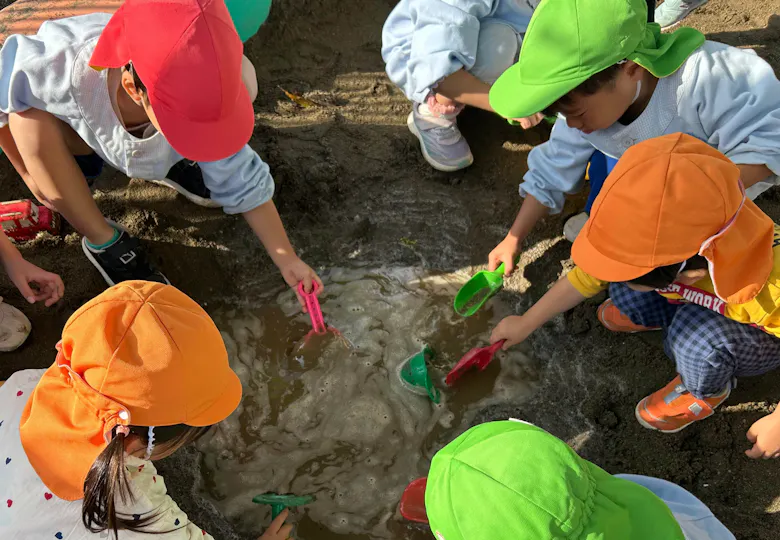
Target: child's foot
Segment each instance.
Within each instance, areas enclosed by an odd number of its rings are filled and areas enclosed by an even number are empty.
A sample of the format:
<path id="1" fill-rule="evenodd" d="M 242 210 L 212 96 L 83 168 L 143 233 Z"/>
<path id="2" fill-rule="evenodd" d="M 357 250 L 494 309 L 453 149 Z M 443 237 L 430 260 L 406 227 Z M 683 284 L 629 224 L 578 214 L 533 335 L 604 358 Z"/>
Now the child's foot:
<path id="1" fill-rule="evenodd" d="M 573 243 L 583 228 L 589 217 L 589 215 L 585 212 L 583 212 L 568 218 L 564 225 L 563 232 L 564 236 L 568 241 Z"/>
<path id="2" fill-rule="evenodd" d="M 2 297 L 0 297 L 0 352 L 9 352 L 15 350 L 25 342 L 31 330 L 31 324 L 28 318 L 18 309 L 8 304 L 4 303 Z"/>
<path id="3" fill-rule="evenodd" d="M 639 402 L 635 410 L 635 416 L 643 427 L 667 433 L 676 433 L 687 427 L 694 422 L 711 416 L 716 408 L 729 397 L 732 385 L 728 385 L 726 389 L 716 395 L 699 399 L 693 396 L 687 389 L 679 375 L 664 388 L 646 397 Z"/>
<path id="4" fill-rule="evenodd" d="M 630 318 L 621 312 L 614 304 L 610 297 L 598 307 L 597 314 L 598 320 L 607 329 L 614 332 L 631 333 L 635 333 L 660 330 L 660 327 L 647 327 L 633 323 Z"/>
<path id="5" fill-rule="evenodd" d="M 458 129 L 455 115 L 438 116 L 431 113 L 426 104 L 415 104 L 413 111 L 409 115 L 407 122 L 408 128 L 419 140 L 422 153 L 427 162 L 438 171 L 451 172 L 466 168 L 473 163 L 473 157 L 469 145 Z"/>
<path id="6" fill-rule="evenodd" d="M 108 246 L 94 247 L 87 242 L 86 238 L 82 238 L 82 249 L 88 259 L 101 274 L 108 285 L 112 286 L 122 281 L 139 280 L 171 284 L 166 277 L 148 262 L 145 249 L 137 238 L 133 237 L 126 231 L 111 223 L 117 230 L 119 234 L 118 238 Z"/>
<path id="7" fill-rule="evenodd" d="M 205 185 L 200 167 L 197 163 L 187 160 L 181 160 L 172 167 L 167 174 L 165 179 L 157 180 L 150 180 L 150 182 L 168 187 L 175 190 L 190 201 L 200 206 L 211 208 L 215 208 L 220 207 L 220 204 L 211 199 L 211 194 L 209 189 Z"/>
<path id="8" fill-rule="evenodd" d="M 696 9 L 705 4 L 709 0 L 665 0 L 663 4 L 656 8 L 655 13 L 655 22 L 661 25 L 662 29 L 668 29 L 678 24 L 691 13 Z"/>

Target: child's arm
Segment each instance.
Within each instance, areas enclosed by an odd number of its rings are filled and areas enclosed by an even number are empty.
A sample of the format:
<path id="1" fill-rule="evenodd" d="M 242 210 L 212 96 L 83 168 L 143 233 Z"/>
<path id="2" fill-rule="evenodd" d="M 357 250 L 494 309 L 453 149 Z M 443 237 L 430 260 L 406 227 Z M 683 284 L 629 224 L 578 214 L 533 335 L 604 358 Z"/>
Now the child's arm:
<path id="1" fill-rule="evenodd" d="M 700 125 L 709 143 L 723 153 L 741 168 L 742 180 L 746 188 L 766 179 L 772 174 L 780 174 L 780 83 L 771 66 L 752 51 L 706 43 L 698 56 L 697 61 L 684 76 L 694 82 L 691 91 L 682 94 L 678 105 L 680 115 L 692 126 Z"/>
<path id="2" fill-rule="evenodd" d="M 567 193 L 576 193 L 582 186 L 587 165 L 595 149 L 583 136 L 579 131 L 568 127 L 564 119 L 559 119 L 554 125 L 549 141 L 532 149 L 528 158 L 528 170 L 519 189 L 520 193 L 525 199 L 511 229 L 503 241 L 489 254 L 488 263 L 490 269 L 495 269 L 502 261 L 505 265 L 507 275 L 513 271 L 514 263 L 522 243 L 538 221 L 545 215 L 561 213 Z"/>
<path id="3" fill-rule="evenodd" d="M 219 161 L 199 163 L 203 174 L 204 183 L 211 192 L 212 199 L 222 205 L 225 212 L 229 214 L 243 214 L 248 223 L 266 249 L 281 272 L 284 279 L 292 288 L 297 288 L 298 283 L 303 282 L 306 290 L 310 291 L 312 281 L 316 281 L 322 289 L 322 283 L 313 270 L 297 256 L 290 243 L 279 215 L 272 198 L 274 190 L 274 183 L 268 166 L 251 147 L 247 145 L 231 157 Z M 299 297 L 299 301 L 304 305 L 303 300 Z"/>
<path id="4" fill-rule="evenodd" d="M 17 249 L 2 231 L 0 231 L 0 259 L 10 279 L 29 303 L 34 303 L 38 301 L 44 301 L 47 308 L 57 302 L 64 294 L 64 284 L 58 275 L 48 272 L 25 260 Z M 30 283 L 36 283 L 38 287 L 37 293 L 30 287 Z"/>
<path id="5" fill-rule="evenodd" d="M 244 217 L 257 236 L 280 271 L 284 279 L 290 287 L 296 289 L 298 283 L 302 281 L 307 292 L 312 290 L 312 282 L 316 281 L 322 291 L 323 285 L 320 279 L 313 270 L 298 257 L 290 243 L 278 212 L 273 200 L 269 201 L 255 208 L 244 213 Z M 306 306 L 303 299 L 298 296 L 302 306 Z"/>
<path id="6" fill-rule="evenodd" d="M 555 316 L 572 308 L 583 302 L 586 298 L 571 282 L 567 277 L 563 277 L 535 304 L 523 316 L 513 316 L 507 317 L 500 322 L 491 335 L 491 344 L 501 340 L 507 340 L 502 349 L 505 350 L 523 341 L 533 332 Z"/>

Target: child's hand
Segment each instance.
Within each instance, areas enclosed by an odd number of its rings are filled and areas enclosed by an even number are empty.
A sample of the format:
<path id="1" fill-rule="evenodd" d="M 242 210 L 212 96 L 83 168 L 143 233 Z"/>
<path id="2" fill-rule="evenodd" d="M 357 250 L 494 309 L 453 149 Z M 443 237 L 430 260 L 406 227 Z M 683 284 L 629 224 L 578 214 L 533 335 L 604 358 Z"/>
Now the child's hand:
<path id="1" fill-rule="evenodd" d="M 525 340 L 531 333 L 526 327 L 523 316 L 508 316 L 501 321 L 493 331 L 490 338 L 491 344 L 503 340 L 507 340 L 503 346 L 501 350 L 505 350 Z"/>
<path id="2" fill-rule="evenodd" d="M 258 540 L 286 540 L 290 538 L 293 527 L 293 525 L 283 525 L 289 513 L 287 509 L 285 509 L 274 519 L 269 527 L 265 532 Z"/>
<path id="3" fill-rule="evenodd" d="M 756 421 L 750 428 L 747 434 L 747 438 L 754 446 L 745 452 L 747 456 L 754 459 L 761 458 L 767 459 L 780 457 L 780 415 L 777 411 Z"/>
<path id="4" fill-rule="evenodd" d="M 520 243 L 518 239 L 510 234 L 505 237 L 490 253 L 488 259 L 488 270 L 495 271 L 502 262 L 505 266 L 504 276 L 508 276 L 515 270 L 515 260 L 517 252 L 519 251 Z"/>
<path id="5" fill-rule="evenodd" d="M 45 301 L 45 305 L 49 307 L 61 299 L 64 294 L 64 285 L 60 276 L 46 271 L 27 261 L 19 255 L 4 265 L 10 279 L 29 303 L 34 303 L 38 301 Z M 35 283 L 38 288 L 37 292 L 31 288 L 30 283 Z"/>
<path id="6" fill-rule="evenodd" d="M 303 281 L 305 291 L 310 292 L 312 289 L 312 283 L 316 282 L 319 286 L 317 295 L 321 294 L 324 289 L 323 283 L 313 270 L 298 257 L 294 257 L 287 262 L 279 266 L 282 275 L 287 284 L 295 290 L 298 300 L 302 307 L 304 312 L 306 312 L 305 303 L 303 299 L 297 290 L 298 284 Z"/>
<path id="7" fill-rule="evenodd" d="M 536 126 L 546 117 L 541 113 L 537 113 L 531 116 L 522 118 L 516 118 L 512 120 L 519 123 L 522 128 L 526 130 Z"/>

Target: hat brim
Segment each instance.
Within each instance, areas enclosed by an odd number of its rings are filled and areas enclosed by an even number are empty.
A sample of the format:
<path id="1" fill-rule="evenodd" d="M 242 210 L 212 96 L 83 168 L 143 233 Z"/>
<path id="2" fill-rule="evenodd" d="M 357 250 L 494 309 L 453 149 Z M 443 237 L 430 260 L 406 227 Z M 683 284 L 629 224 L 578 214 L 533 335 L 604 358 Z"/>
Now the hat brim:
<path id="1" fill-rule="evenodd" d="M 207 405 L 201 413 L 195 415 L 191 418 L 188 418 L 184 424 L 195 427 L 202 427 L 214 425 L 224 420 L 233 413 L 241 402 L 242 394 L 242 385 L 238 376 L 231 370 L 229 370 L 224 388 L 215 401 Z"/>
<path id="2" fill-rule="evenodd" d="M 544 110 L 588 79 L 591 75 L 584 75 L 580 77 L 556 82 L 549 82 L 542 84 L 529 84 L 525 83 L 521 74 L 521 63 L 516 63 L 504 72 L 489 90 L 489 101 L 492 108 L 502 117 L 511 119 L 528 117 Z"/>
<path id="3" fill-rule="evenodd" d="M 591 242 L 588 234 L 589 222 L 585 226 L 574 242 L 571 254 L 574 262 L 582 271 L 599 280 L 610 282 L 623 282 L 635 279 L 652 271 L 655 267 L 647 267 L 634 265 L 615 260 L 603 254 Z"/>
<path id="4" fill-rule="evenodd" d="M 173 110 L 156 100 L 154 94 L 150 92 L 151 105 L 164 137 L 183 158 L 198 162 L 210 162 L 222 160 L 235 155 L 249 142 L 254 130 L 254 110 L 251 98 L 244 84 L 240 82 L 238 99 L 230 114 L 213 122 L 195 122 L 177 115 Z"/>

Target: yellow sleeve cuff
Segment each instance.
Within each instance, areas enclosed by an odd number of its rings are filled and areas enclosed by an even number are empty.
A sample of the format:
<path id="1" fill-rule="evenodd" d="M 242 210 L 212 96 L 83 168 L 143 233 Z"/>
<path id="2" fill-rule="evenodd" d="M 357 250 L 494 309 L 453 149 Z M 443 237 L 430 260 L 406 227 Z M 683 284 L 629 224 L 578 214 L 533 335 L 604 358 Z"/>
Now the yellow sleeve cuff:
<path id="1" fill-rule="evenodd" d="M 578 267 L 575 267 L 572 271 L 567 274 L 567 278 L 577 291 L 586 298 L 590 298 L 607 289 L 609 285 L 609 282 L 599 280 L 589 275 Z"/>

